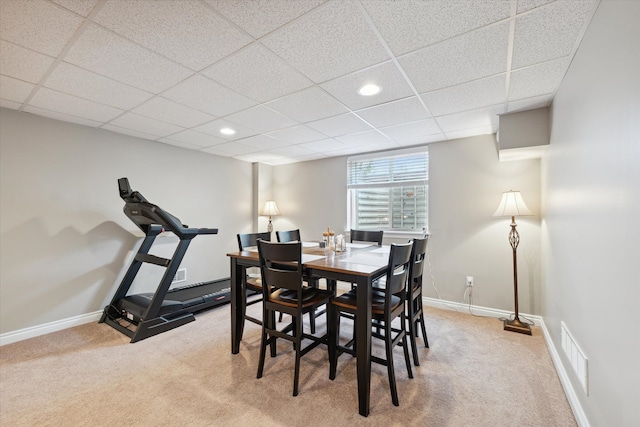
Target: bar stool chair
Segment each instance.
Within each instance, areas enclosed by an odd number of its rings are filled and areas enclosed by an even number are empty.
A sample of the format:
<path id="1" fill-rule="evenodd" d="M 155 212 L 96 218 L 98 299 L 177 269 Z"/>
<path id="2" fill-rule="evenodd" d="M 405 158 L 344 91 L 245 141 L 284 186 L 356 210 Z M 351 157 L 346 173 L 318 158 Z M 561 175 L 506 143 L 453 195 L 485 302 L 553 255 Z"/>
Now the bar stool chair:
<path id="1" fill-rule="evenodd" d="M 303 332 L 303 313 L 311 313 L 321 306 L 326 306 L 330 314 L 332 309 L 330 303 L 334 293 L 329 291 L 303 285 L 302 254 L 302 245 L 300 241 L 287 243 L 272 243 L 260 240 L 258 245 L 260 264 L 263 283 L 263 318 L 260 355 L 257 378 L 261 378 L 263 375 L 267 345 L 275 345 L 276 339 L 281 338 L 292 342 L 296 353 L 293 392 L 293 396 L 298 396 L 298 386 L 301 357 L 320 344 L 329 344 L 328 336 L 332 335 L 332 330 L 328 327 L 326 333 L 319 337 Z M 292 318 L 291 324 L 280 330 L 276 327 L 275 312 L 288 313 Z M 303 347 L 303 339 L 311 340 L 312 342 Z"/>
<path id="2" fill-rule="evenodd" d="M 300 229 L 294 229 L 296 230 L 280 231 L 276 231 L 276 237 L 278 242 L 292 242 L 297 241 L 301 242 Z M 310 329 L 313 335 L 316 331 L 316 325 L 315 318 L 325 313 L 325 311 L 321 311 L 317 313 L 310 314 Z M 318 288 L 318 279 L 313 279 L 306 276 L 304 280 L 308 282 L 310 286 Z M 279 321 L 283 321 L 283 312 L 280 313 Z"/>
<path id="3" fill-rule="evenodd" d="M 422 300 L 422 280 L 428 240 L 428 236 L 424 238 L 414 238 L 409 271 L 409 277 L 407 293 L 407 315 L 409 340 L 411 344 L 414 364 L 419 367 L 419 361 L 416 340 L 418 333 L 418 326 L 420 326 L 425 347 L 429 348 L 424 318 L 424 314 Z"/>
<path id="4" fill-rule="evenodd" d="M 243 285 L 244 293 L 242 300 L 244 304 L 243 311 L 245 319 L 259 325 L 263 324 L 261 320 L 246 314 L 246 308 L 251 305 L 258 303 L 262 301 L 262 280 L 259 273 L 255 275 L 247 273 L 247 269 L 246 267 L 243 275 L 244 287 Z M 237 234 L 237 238 L 239 251 L 243 251 L 250 247 L 256 247 L 258 240 L 271 241 L 271 232 L 264 232 L 262 233 L 257 233 Z M 247 295 L 247 290 L 255 292 L 253 295 Z"/>
<path id="5" fill-rule="evenodd" d="M 384 359 L 371 355 L 371 361 L 387 366 L 392 401 L 395 406 L 399 406 L 395 377 L 393 357 L 393 348 L 399 344 L 403 347 L 405 362 L 409 378 L 413 378 L 407 342 L 406 321 L 406 312 L 405 308 L 407 285 L 413 244 L 411 242 L 406 244 L 392 244 L 389 256 L 389 266 L 386 276 L 386 288 L 382 291 L 372 291 L 372 318 L 382 329 L 380 333 L 372 330 L 372 337 L 384 339 L 386 358 Z M 342 295 L 335 297 L 332 302 L 333 311 L 330 318 L 330 330 L 334 331 L 333 344 L 329 346 L 330 356 L 330 379 L 335 379 L 338 357 L 344 353 L 355 355 L 354 338 L 345 345 L 340 345 L 339 337 L 341 313 L 346 311 L 355 317 L 357 309 L 356 288 Z M 392 321 L 400 316 L 399 328 L 392 328 Z"/>

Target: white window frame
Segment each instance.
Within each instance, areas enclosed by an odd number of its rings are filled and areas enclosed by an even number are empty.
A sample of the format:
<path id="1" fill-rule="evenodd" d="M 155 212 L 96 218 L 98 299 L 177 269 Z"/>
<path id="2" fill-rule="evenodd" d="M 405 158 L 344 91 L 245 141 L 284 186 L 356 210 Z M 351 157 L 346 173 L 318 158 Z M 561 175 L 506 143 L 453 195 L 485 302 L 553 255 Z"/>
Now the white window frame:
<path id="1" fill-rule="evenodd" d="M 393 226 L 391 213 L 392 207 L 391 202 L 388 206 L 389 212 L 389 227 L 383 228 L 385 235 L 396 234 L 400 236 L 405 235 L 422 234 L 428 230 L 428 226 L 429 218 L 428 214 L 429 206 L 429 180 L 428 175 L 429 163 L 428 146 L 424 146 L 407 149 L 388 151 L 348 157 L 347 168 L 347 175 L 349 175 L 350 166 L 352 162 L 357 162 L 375 159 L 381 159 L 395 157 L 415 155 L 425 155 L 427 163 L 426 172 L 426 177 L 415 180 L 375 183 L 367 184 L 349 183 L 351 177 L 347 176 L 347 217 L 348 228 L 363 228 L 356 225 L 355 213 L 356 193 L 354 190 L 372 188 L 390 188 L 417 185 L 419 186 L 424 185 L 426 194 L 425 207 L 425 223 L 423 227 L 419 225 L 415 228 L 390 228 Z"/>

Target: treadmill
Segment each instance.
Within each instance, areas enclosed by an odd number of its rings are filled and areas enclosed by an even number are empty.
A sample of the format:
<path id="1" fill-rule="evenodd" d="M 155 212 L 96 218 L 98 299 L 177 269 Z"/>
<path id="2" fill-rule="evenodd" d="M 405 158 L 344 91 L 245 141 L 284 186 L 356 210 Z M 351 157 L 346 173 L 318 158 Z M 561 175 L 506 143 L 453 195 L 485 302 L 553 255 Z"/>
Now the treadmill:
<path id="1" fill-rule="evenodd" d="M 149 202 L 138 191 L 132 191 L 127 178 L 119 178 L 118 183 L 121 198 L 125 201 L 124 212 L 146 235 L 109 305 L 105 308 L 99 323 L 106 323 L 131 338 L 131 343 L 162 333 L 195 320 L 194 312 L 223 304 L 230 301 L 230 279 L 225 279 L 195 284 L 173 289 L 169 289 L 191 240 L 197 236 L 217 234 L 218 228 L 191 228 L 181 223 L 179 219 L 157 206 Z M 144 263 L 150 263 L 166 269 L 155 292 L 127 295 L 136 275 Z M 180 239 L 171 259 L 164 258 L 149 254 L 156 237 L 163 232 L 172 232 Z"/>

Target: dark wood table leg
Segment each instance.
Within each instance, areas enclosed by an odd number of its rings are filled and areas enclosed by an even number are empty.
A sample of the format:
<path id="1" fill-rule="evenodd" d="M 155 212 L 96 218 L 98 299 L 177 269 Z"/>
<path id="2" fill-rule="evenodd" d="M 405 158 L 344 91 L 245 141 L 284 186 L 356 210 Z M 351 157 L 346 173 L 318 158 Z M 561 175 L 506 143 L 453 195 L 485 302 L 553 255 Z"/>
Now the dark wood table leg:
<path id="1" fill-rule="evenodd" d="M 243 301 L 242 276 L 244 272 L 244 267 L 238 264 L 236 257 L 230 257 L 231 269 L 231 325 L 231 340 L 232 354 L 238 354 L 243 333 L 244 319 L 244 314 L 243 310 L 245 309 Z"/>
<path id="2" fill-rule="evenodd" d="M 360 415 L 367 417 L 370 412 L 370 387 L 371 365 L 371 324 L 372 320 L 371 305 L 371 278 L 362 277 L 358 278 L 357 285 L 356 344 L 357 372 L 359 410 Z"/>

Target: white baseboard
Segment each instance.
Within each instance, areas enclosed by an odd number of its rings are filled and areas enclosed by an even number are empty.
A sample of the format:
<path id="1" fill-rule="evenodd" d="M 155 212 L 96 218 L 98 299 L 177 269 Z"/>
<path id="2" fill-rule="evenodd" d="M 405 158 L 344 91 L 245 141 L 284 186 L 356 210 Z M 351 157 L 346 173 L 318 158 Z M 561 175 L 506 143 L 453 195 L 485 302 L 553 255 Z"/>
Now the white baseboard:
<path id="1" fill-rule="evenodd" d="M 528 319 L 534 322 L 536 326 L 540 326 L 551 357 L 558 376 L 562 385 L 566 396 L 577 422 L 579 427 L 590 427 L 587 417 L 578 399 L 574 388 L 563 365 L 559 354 L 542 318 L 540 316 L 527 314 L 521 314 L 521 317 Z M 449 301 L 433 298 L 423 297 L 423 305 L 449 310 L 489 317 L 502 318 L 508 318 L 512 313 L 508 311 L 471 305 Z"/>
<path id="2" fill-rule="evenodd" d="M 543 321 L 542 320 L 541 328 L 550 354 L 560 380 L 579 427 L 590 427 L 590 424 L 586 415 L 578 398 L 575 390 L 562 363 L 560 356 Z"/>
<path id="3" fill-rule="evenodd" d="M 513 312 L 498 309 L 466 304 L 434 298 L 423 297 L 423 304 L 429 306 L 449 310 L 467 313 L 468 314 L 474 314 L 479 316 L 499 318 L 508 318 Z M 524 319 L 532 321 L 536 326 L 540 326 L 541 320 L 540 316 L 520 313 L 520 316 Z"/>
<path id="4" fill-rule="evenodd" d="M 0 346 L 16 342 L 69 328 L 75 326 L 98 321 L 104 311 L 96 311 L 98 312 L 89 313 L 36 326 L 26 328 L 2 334 L 0 334 Z"/>

